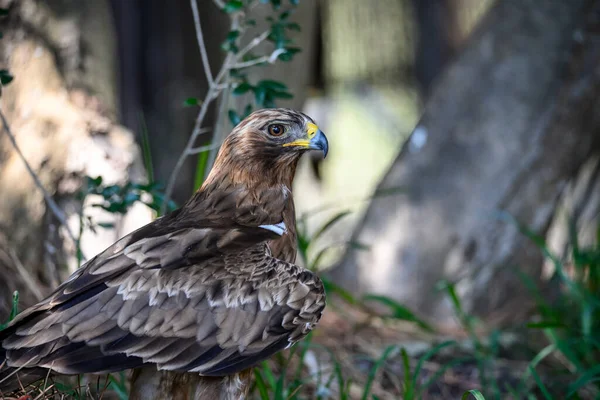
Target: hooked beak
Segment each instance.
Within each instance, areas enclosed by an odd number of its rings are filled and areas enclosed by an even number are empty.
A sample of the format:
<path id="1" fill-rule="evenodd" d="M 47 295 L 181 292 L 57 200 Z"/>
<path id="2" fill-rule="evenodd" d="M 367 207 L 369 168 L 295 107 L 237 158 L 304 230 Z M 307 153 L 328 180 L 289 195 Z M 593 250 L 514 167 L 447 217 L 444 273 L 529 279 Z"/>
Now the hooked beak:
<path id="1" fill-rule="evenodd" d="M 327 155 L 328 151 L 328 141 L 324 133 L 319 129 L 316 134 L 309 142 L 309 147 L 307 148 L 314 150 L 320 150 L 324 153 L 323 154 L 324 159 Z"/>
<path id="2" fill-rule="evenodd" d="M 283 144 L 284 147 L 292 146 L 301 147 L 306 149 L 315 150 L 320 150 L 323 152 L 324 158 L 327 156 L 328 150 L 328 141 L 325 135 L 316 125 L 312 123 L 307 123 L 307 139 L 302 139 L 294 141 L 289 143 Z"/>

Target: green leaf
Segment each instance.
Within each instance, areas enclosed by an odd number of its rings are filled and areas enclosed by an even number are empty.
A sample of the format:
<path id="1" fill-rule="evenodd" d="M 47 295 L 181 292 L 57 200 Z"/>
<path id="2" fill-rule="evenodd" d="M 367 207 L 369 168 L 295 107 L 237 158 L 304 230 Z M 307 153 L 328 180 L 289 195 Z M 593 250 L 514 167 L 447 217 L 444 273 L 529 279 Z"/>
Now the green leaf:
<path id="1" fill-rule="evenodd" d="M 261 80 L 255 85 L 258 87 L 263 87 L 268 89 L 279 90 L 286 90 L 289 88 L 283 83 L 278 81 L 272 80 Z"/>
<path id="2" fill-rule="evenodd" d="M 243 2 L 240 0 L 228 0 L 223 9 L 226 13 L 232 13 L 241 10 L 243 7 Z"/>
<path id="3" fill-rule="evenodd" d="M 240 31 L 238 30 L 231 30 L 233 31 L 229 31 L 226 37 L 226 39 L 227 41 L 232 42 L 236 40 L 240 35 Z"/>
<path id="4" fill-rule="evenodd" d="M 239 115 L 232 109 L 231 108 L 228 112 L 228 116 L 233 126 L 234 126 L 238 125 L 241 121 L 241 119 Z"/>
<path id="5" fill-rule="evenodd" d="M 252 112 L 253 109 L 251 104 L 247 104 L 245 108 L 244 109 L 243 114 L 243 118 L 245 118 L 249 116 Z"/>
<path id="6" fill-rule="evenodd" d="M 294 97 L 291 93 L 287 92 L 279 91 L 271 91 L 271 96 L 276 97 L 274 98 L 291 99 Z"/>
<path id="7" fill-rule="evenodd" d="M 284 62 L 288 62 L 293 60 L 293 56 L 301 51 L 301 48 L 290 47 L 289 48 L 285 48 L 286 52 L 279 55 L 278 58 L 279 60 Z"/>
<path id="8" fill-rule="evenodd" d="M 415 323 L 423 329 L 430 332 L 434 331 L 432 327 L 424 321 L 419 318 L 411 311 L 409 309 L 390 298 L 385 296 L 372 294 L 368 294 L 363 297 L 363 301 L 372 301 L 377 302 L 383 305 L 388 307 L 392 312 L 391 317 L 396 319 L 403 320 Z"/>
<path id="9" fill-rule="evenodd" d="M 301 28 L 299 24 L 297 23 L 291 22 L 293 23 L 288 23 L 286 27 L 287 27 L 287 29 L 299 32 L 301 31 Z"/>
<path id="10" fill-rule="evenodd" d="M 253 89 L 255 96 L 255 100 L 258 106 L 261 107 L 266 107 L 267 97 L 267 89 L 263 87 L 255 87 Z"/>
<path id="11" fill-rule="evenodd" d="M 201 103 L 198 98 L 193 97 L 189 97 L 191 98 L 187 98 L 184 102 L 183 105 L 187 107 L 195 106 L 199 106 Z"/>
<path id="12" fill-rule="evenodd" d="M 238 85 L 235 88 L 232 92 L 232 93 L 234 96 L 238 96 L 244 94 L 253 88 L 252 87 L 248 82 L 243 82 Z"/>
<path id="13" fill-rule="evenodd" d="M 225 41 L 221 46 L 221 49 L 225 51 L 230 51 L 235 54 L 239 51 L 239 49 L 237 45 L 233 42 L 229 42 Z"/>
<path id="14" fill-rule="evenodd" d="M 111 229 L 115 227 L 114 223 L 106 222 L 101 222 L 97 223 L 98 226 L 107 229 Z"/>
<path id="15" fill-rule="evenodd" d="M 3 69 L 1 70 L 0 71 L 0 83 L 3 85 L 7 85 L 11 82 L 13 81 L 14 77 L 10 74 L 8 70 L 4 69 Z"/>

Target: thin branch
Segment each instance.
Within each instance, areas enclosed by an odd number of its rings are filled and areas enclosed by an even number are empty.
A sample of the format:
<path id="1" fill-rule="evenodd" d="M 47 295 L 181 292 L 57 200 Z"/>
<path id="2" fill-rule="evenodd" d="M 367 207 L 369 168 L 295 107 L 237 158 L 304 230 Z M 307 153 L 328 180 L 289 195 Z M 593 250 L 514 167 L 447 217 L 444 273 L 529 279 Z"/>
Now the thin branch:
<path id="1" fill-rule="evenodd" d="M 44 298 L 43 294 L 35 280 L 31 274 L 24 266 L 18 257 L 16 253 L 13 248 L 8 248 L 6 252 L 7 252 L 19 274 L 29 289 L 34 295 L 39 302 Z"/>
<path id="2" fill-rule="evenodd" d="M 213 1 L 217 7 L 219 7 L 222 11 L 225 7 L 225 3 L 221 0 L 213 0 Z"/>
<path id="3" fill-rule="evenodd" d="M 267 39 L 270 34 L 270 31 L 266 31 L 256 37 L 252 40 L 243 48 L 237 53 L 236 58 L 238 60 L 242 59 L 244 55 L 245 55 L 251 50 L 256 47 L 265 40 Z"/>
<path id="4" fill-rule="evenodd" d="M 169 178 L 165 193 L 164 201 L 161 207 L 161 214 L 165 213 L 167 204 L 170 202 L 176 180 L 183 165 L 198 136 L 200 135 L 202 131 L 201 126 L 208 109 L 208 107 L 214 95 L 217 90 L 213 81 L 213 84 L 209 86 L 209 89 L 205 101 L 203 101 L 198 115 L 196 119 L 195 126 L 183 152 L 181 153 Z M 215 82 L 218 83 L 220 79 L 218 75 Z"/>
<path id="5" fill-rule="evenodd" d="M 243 62 L 239 62 L 230 67 L 236 69 L 246 68 L 252 66 L 265 63 L 269 63 L 271 64 L 275 62 L 279 56 L 279 55 L 284 54 L 286 51 L 283 47 L 272 52 L 271 55 L 259 57 L 255 59 Z"/>
<path id="6" fill-rule="evenodd" d="M 163 215 L 166 211 L 167 205 L 171 200 L 176 181 L 181 169 L 187 158 L 190 154 L 195 154 L 194 145 L 198 136 L 203 133 L 202 124 L 207 113 L 209 105 L 213 99 L 217 98 L 222 91 L 227 89 L 229 85 L 222 81 L 227 78 L 231 69 L 235 67 L 246 54 L 269 37 L 270 31 L 265 31 L 251 41 L 236 54 L 229 53 L 215 78 L 209 82 L 209 87 L 205 99 L 201 104 L 201 107 L 195 122 L 193 130 L 184 149 L 180 155 L 171 173 L 166 185 L 164 201 L 160 211 Z M 231 27 L 230 31 L 239 29 L 241 14 L 237 13 L 232 16 Z M 208 166 L 210 166 L 216 154 L 216 149 L 212 149 L 209 158 Z M 198 22 L 196 26 L 198 37 L 202 39 L 202 34 L 198 32 L 201 28 Z M 193 4 L 192 7 L 195 7 L 195 1 L 191 0 Z M 203 44 L 203 39 L 198 41 Z M 216 5 L 220 6 L 218 0 Z M 200 44 L 201 49 L 205 48 Z M 276 53 L 275 51 L 271 56 Z"/>
<path id="7" fill-rule="evenodd" d="M 12 143 L 13 147 L 24 164 L 28 172 L 41 192 L 45 200 L 48 207 L 61 224 L 65 227 L 68 235 L 77 247 L 78 241 L 68 225 L 66 216 L 62 210 L 52 198 L 46 190 L 37 175 L 33 170 L 18 145 L 14 136 L 2 111 L 0 109 L 0 117 L 2 121 L 3 128 Z"/>
<path id="8" fill-rule="evenodd" d="M 226 110 L 229 104 L 229 95 L 231 88 L 229 84 L 229 73 L 226 78 L 227 86 L 222 92 L 222 94 L 219 100 L 216 125 L 213 134 L 213 143 L 219 143 L 219 147 L 210 150 L 207 160 L 203 178 L 205 180 L 210 172 L 212 165 L 213 165 L 221 145 L 224 140 L 223 128 L 227 113 Z"/>
<path id="9" fill-rule="evenodd" d="M 196 0 L 190 0 L 194 21 L 196 34 L 202 60 L 203 65 L 208 83 L 211 85 L 213 84 L 213 79 L 211 71 L 207 53 L 200 22 L 199 12 Z"/>
<path id="10" fill-rule="evenodd" d="M 192 155 L 207 151 L 213 150 L 214 149 L 218 149 L 221 145 L 222 143 L 218 142 L 220 143 L 216 143 L 204 146 L 193 148 L 188 151 L 188 155 Z"/>
<path id="11" fill-rule="evenodd" d="M 223 86 L 221 82 L 229 70 L 229 66 L 231 63 L 231 54 L 228 55 L 220 70 L 215 78 L 209 86 L 205 99 L 201 104 L 200 110 L 196 119 L 193 130 L 184 150 L 180 155 L 166 185 L 164 201 L 161 207 L 161 214 L 165 213 L 167 205 L 170 201 L 179 172 L 195 143 L 198 136 L 203 132 L 202 125 L 210 104 L 212 100 L 218 96 L 223 87 L 227 87 L 227 85 Z M 233 17 L 232 26 L 239 24 L 237 18 Z"/>

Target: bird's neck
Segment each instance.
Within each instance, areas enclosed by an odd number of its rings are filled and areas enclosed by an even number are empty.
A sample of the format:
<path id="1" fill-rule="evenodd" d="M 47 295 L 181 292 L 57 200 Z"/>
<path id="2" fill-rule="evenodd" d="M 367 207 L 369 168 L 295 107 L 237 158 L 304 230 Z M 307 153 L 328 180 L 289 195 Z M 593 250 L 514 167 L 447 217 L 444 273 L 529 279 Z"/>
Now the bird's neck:
<path id="1" fill-rule="evenodd" d="M 289 200 L 283 212 L 283 221 L 287 229 L 287 232 L 279 238 L 269 241 L 269 247 L 274 257 L 287 262 L 294 263 L 296 258 L 297 250 L 297 235 L 296 226 L 295 209 L 291 191 L 290 189 L 289 194 Z"/>
<path id="2" fill-rule="evenodd" d="M 199 205 L 198 209 L 206 209 L 202 204 L 208 205 L 218 203 L 219 198 L 226 199 L 231 206 L 256 209 L 257 218 L 268 218 L 270 221 L 256 220 L 248 220 L 246 213 L 238 220 L 235 212 L 224 211 L 228 215 L 234 216 L 232 222 L 244 225 L 257 225 L 278 223 L 284 221 L 286 228 L 286 233 L 280 237 L 269 242 L 269 247 L 273 256 L 287 262 L 295 262 L 297 247 L 297 240 L 295 210 L 291 188 L 293 173 L 289 179 L 271 179 L 263 173 L 249 179 L 239 179 L 231 169 L 227 173 L 219 174 L 219 169 L 213 168 L 213 172 L 195 195 L 189 202 Z M 217 215 L 212 212 L 206 217 L 210 219 L 222 220 L 223 215 Z"/>

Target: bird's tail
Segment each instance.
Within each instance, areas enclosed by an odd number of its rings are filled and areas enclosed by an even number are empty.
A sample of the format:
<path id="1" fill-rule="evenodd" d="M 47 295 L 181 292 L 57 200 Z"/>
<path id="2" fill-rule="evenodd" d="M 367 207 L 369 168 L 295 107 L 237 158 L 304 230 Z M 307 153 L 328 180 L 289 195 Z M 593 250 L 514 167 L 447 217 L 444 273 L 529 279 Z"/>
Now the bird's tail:
<path id="1" fill-rule="evenodd" d="M 18 391 L 28 386 L 33 383 L 46 377 L 48 372 L 46 369 L 37 367 L 33 368 L 18 368 L 8 367 L 6 364 L 6 350 L 0 348 L 0 399 L 1 399 L 13 392 Z"/>

